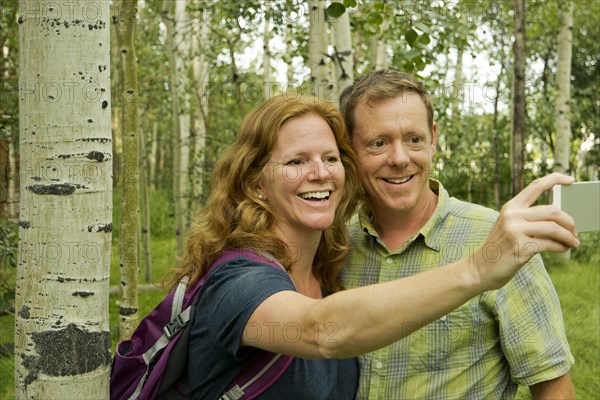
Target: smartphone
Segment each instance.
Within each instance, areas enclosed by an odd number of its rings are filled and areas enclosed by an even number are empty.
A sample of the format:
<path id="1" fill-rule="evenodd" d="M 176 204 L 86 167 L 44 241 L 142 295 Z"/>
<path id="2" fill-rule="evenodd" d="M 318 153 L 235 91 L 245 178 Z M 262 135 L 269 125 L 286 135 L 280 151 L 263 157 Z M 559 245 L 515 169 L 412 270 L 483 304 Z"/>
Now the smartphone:
<path id="1" fill-rule="evenodd" d="M 556 185 L 552 190 L 552 204 L 559 208 L 574 218 L 577 231 L 581 232 L 600 231 L 600 181 L 592 181 L 590 182 L 577 182 L 570 185 Z"/>

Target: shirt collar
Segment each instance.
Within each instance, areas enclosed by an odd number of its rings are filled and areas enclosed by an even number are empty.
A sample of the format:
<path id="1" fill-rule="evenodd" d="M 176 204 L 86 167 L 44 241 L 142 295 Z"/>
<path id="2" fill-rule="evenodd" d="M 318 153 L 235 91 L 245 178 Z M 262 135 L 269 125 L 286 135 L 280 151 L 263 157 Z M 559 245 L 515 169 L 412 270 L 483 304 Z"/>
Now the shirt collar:
<path id="1" fill-rule="evenodd" d="M 442 230 L 438 228 L 443 224 L 448 213 L 449 197 L 448 193 L 440 182 L 434 179 L 429 179 L 430 188 L 437 194 L 438 201 L 433 214 L 415 237 L 420 235 L 423 236 L 425 244 L 433 250 L 439 251 L 441 247 L 441 238 Z M 368 207 L 362 206 L 358 214 L 361 230 L 375 238 L 380 237 L 375 229 L 372 221 L 371 214 L 368 210 Z"/>

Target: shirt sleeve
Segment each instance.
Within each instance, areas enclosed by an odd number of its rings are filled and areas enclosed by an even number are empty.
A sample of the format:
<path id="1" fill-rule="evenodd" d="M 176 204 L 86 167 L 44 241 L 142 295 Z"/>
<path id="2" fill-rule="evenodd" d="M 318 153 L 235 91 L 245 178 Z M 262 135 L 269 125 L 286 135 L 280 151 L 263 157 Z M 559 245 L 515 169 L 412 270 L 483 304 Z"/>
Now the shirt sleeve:
<path id="1" fill-rule="evenodd" d="M 496 311 L 499 322 L 500 340 L 505 356 L 509 362 L 512 380 L 517 384 L 528 386 L 559 377 L 567 373 L 574 362 L 566 336 L 559 298 L 544 267 L 541 256 L 536 255 L 520 270 L 510 283 L 496 292 Z"/>
<path id="2" fill-rule="evenodd" d="M 208 334 L 228 353 L 233 355 L 238 360 L 245 358 L 249 349 L 240 347 L 243 332 L 251 315 L 258 306 L 270 296 L 281 291 L 296 290 L 288 274 L 284 271 L 268 264 L 264 264 L 246 259 L 240 258 L 228 262 L 216 268 L 211 274 L 204 285 L 199 302 L 199 308 L 208 314 L 206 330 Z"/>

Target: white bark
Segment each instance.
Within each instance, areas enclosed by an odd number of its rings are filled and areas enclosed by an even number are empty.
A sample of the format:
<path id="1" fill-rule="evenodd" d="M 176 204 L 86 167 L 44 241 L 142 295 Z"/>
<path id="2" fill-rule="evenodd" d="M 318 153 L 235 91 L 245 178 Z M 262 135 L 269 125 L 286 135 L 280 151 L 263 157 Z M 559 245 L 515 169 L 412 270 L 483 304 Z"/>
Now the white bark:
<path id="1" fill-rule="evenodd" d="M 195 135 L 193 147 L 193 161 L 194 171 L 191 175 L 191 191 L 195 203 L 202 198 L 203 188 L 203 175 L 205 172 L 205 154 L 207 131 L 208 97 L 205 92 L 205 88 L 209 82 L 209 67 L 206 55 L 207 48 L 206 48 L 209 38 L 209 14 L 206 9 L 202 12 L 201 20 L 193 23 L 192 43 L 193 65 L 193 79 L 196 92 L 196 107 L 194 117 L 194 129 Z M 197 2 L 201 0 L 194 0 Z"/>
<path id="2" fill-rule="evenodd" d="M 567 173 L 570 169 L 569 162 L 571 136 L 570 121 L 570 83 L 571 69 L 572 47 L 573 4 L 570 0 L 559 6 L 560 29 L 558 36 L 557 82 L 558 92 L 558 97 L 555 104 L 555 115 L 556 139 L 553 172 Z"/>
<path id="3" fill-rule="evenodd" d="M 350 27 L 349 11 L 345 13 L 337 19 L 330 22 L 333 31 L 334 39 L 334 45 L 335 75 L 337 86 L 336 99 L 338 99 L 344 89 L 349 86 L 354 82 L 354 61 L 352 51 L 352 37 Z"/>
<path id="4" fill-rule="evenodd" d="M 270 3 L 266 1 L 264 12 L 265 17 L 264 21 L 263 32 L 263 100 L 266 100 L 273 96 L 272 90 L 273 88 L 272 82 L 271 65 L 271 52 L 269 47 L 271 35 L 270 21 L 271 7 Z"/>
<path id="5" fill-rule="evenodd" d="M 175 54 L 175 68 L 177 72 L 177 79 L 176 94 L 179 99 L 179 137 L 177 142 L 179 146 L 173 150 L 179 153 L 178 163 L 174 168 L 175 179 L 177 180 L 177 190 L 175 194 L 176 208 L 176 220 L 178 255 L 183 253 L 183 235 L 185 230 L 189 203 L 190 188 L 189 179 L 190 139 L 191 126 L 189 84 L 189 77 L 186 62 L 190 52 L 190 36 L 187 32 L 189 24 L 189 18 L 186 11 L 188 0 L 180 0 L 175 2 L 175 17 L 174 34 Z"/>
<path id="6" fill-rule="evenodd" d="M 308 46 L 308 62 L 311 72 L 312 90 L 314 95 L 323 99 L 329 99 L 334 85 L 331 81 L 330 64 L 328 54 L 328 46 L 329 42 L 327 25 L 323 1 L 311 0 L 309 3 L 309 16 L 310 22 Z"/>
<path id="7" fill-rule="evenodd" d="M 112 224 L 112 193 L 111 170 L 112 153 L 110 95 L 110 64 L 109 1 L 89 3 L 87 8 L 68 7 L 61 2 L 40 2 L 36 0 L 21 0 L 19 13 L 20 55 L 19 68 L 20 104 L 21 198 L 19 244 L 19 264 L 17 272 L 15 330 L 15 391 L 17 399 L 59 399 L 67 397 L 81 399 L 107 399 L 110 368 L 110 339 L 108 319 L 109 272 Z"/>
<path id="8" fill-rule="evenodd" d="M 370 63 L 374 66 L 374 70 L 378 70 L 383 69 L 388 67 L 387 44 L 384 37 L 384 33 L 389 29 L 390 23 L 388 19 L 385 19 L 382 23 L 379 31 L 377 35 L 372 36 L 371 41 Z"/>

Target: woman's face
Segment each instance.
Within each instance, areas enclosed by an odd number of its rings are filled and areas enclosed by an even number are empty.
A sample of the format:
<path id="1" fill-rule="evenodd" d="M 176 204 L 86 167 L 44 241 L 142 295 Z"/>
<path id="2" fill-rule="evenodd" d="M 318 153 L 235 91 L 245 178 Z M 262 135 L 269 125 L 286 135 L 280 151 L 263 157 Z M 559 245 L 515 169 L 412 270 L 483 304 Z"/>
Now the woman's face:
<path id="1" fill-rule="evenodd" d="M 333 223 L 336 209 L 342 196 L 345 174 L 340 155 L 332 130 L 322 117 L 314 113 L 307 113 L 288 120 L 280 129 L 277 142 L 265 167 L 259 186 L 259 192 L 272 208 L 277 218 L 275 228 L 289 238 L 288 231 L 294 236 L 300 232 L 322 231 Z"/>

